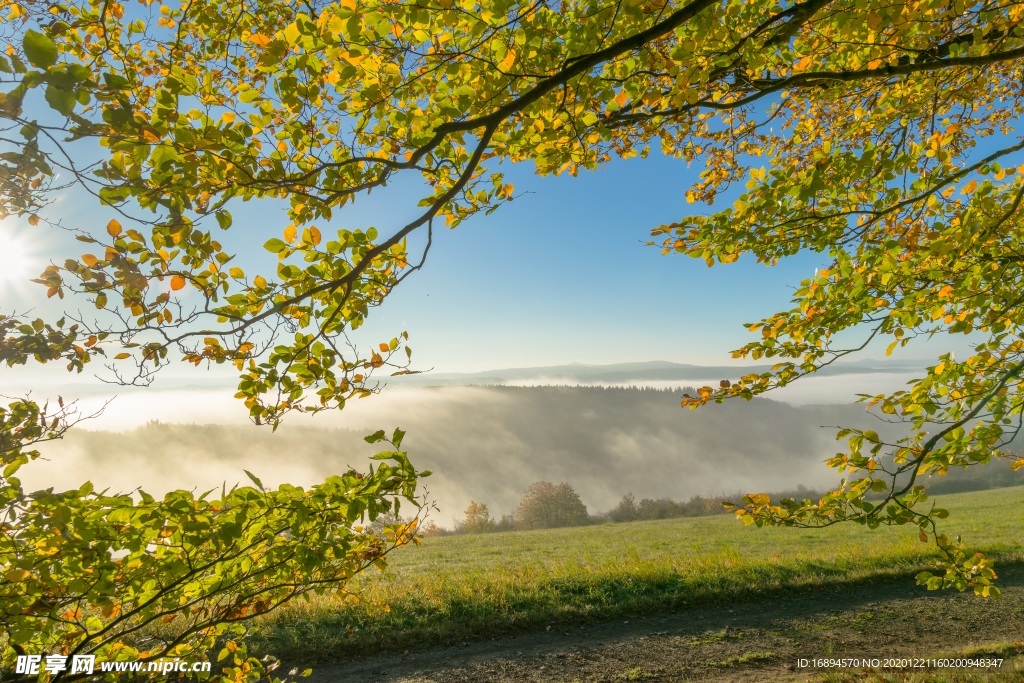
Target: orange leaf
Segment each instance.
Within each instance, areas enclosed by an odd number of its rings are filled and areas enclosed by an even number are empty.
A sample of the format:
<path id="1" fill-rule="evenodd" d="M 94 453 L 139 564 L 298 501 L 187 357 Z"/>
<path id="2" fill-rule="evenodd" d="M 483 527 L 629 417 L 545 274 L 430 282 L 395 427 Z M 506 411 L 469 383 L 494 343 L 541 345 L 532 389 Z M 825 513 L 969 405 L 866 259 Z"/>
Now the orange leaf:
<path id="1" fill-rule="evenodd" d="M 383 343 L 379 343 L 379 348 L 382 352 L 386 353 L 390 351 L 390 347 L 387 344 Z"/>
<path id="2" fill-rule="evenodd" d="M 184 277 L 180 275 L 174 275 L 171 279 L 171 289 L 177 291 L 183 289 L 186 285 L 186 281 Z"/>
<path id="3" fill-rule="evenodd" d="M 111 237 L 115 237 L 119 236 L 122 230 L 122 225 L 115 219 L 111 219 L 108 223 L 106 227 L 106 231 Z"/>
<path id="4" fill-rule="evenodd" d="M 321 233 L 314 225 L 309 228 L 312 244 L 317 245 L 320 243 L 322 238 Z"/>
<path id="5" fill-rule="evenodd" d="M 93 255 L 89 254 L 83 254 L 81 258 L 82 261 L 86 266 L 91 267 L 95 266 L 98 261 L 97 257 Z"/>

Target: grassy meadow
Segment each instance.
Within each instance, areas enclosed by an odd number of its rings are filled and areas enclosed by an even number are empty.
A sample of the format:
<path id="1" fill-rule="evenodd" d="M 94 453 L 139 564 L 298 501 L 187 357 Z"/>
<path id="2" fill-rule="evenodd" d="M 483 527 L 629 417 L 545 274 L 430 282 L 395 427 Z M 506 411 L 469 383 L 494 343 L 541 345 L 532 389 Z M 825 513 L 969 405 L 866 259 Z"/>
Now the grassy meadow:
<path id="1" fill-rule="evenodd" d="M 850 524 L 818 530 L 745 527 L 730 516 L 625 523 L 563 529 L 429 538 L 421 546 L 402 548 L 394 553 L 387 573 L 368 573 L 349 586 L 358 599 L 325 596 L 291 604 L 265 619 L 258 647 L 282 656 L 309 662 L 338 660 L 368 652 L 394 651 L 557 626 L 698 607 L 713 607 L 822 586 L 864 582 L 881 577 L 906 576 L 907 592 L 920 591 L 912 577 L 933 558 L 932 546 L 919 541 L 915 527 L 868 528 Z M 1024 563 L 1024 486 L 934 497 L 950 513 L 943 530 L 961 534 L 971 545 L 1005 563 Z"/>

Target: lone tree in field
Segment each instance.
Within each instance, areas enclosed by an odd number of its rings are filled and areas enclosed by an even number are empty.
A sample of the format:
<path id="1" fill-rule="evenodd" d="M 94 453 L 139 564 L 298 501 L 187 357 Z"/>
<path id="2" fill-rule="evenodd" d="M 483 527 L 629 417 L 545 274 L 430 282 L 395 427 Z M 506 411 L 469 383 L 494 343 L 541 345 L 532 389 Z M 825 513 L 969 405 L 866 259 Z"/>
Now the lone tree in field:
<path id="1" fill-rule="evenodd" d="M 465 517 L 460 528 L 466 533 L 487 533 L 495 530 L 496 525 L 495 521 L 491 518 L 487 505 L 474 500 L 470 502 L 465 512 Z"/>
<path id="2" fill-rule="evenodd" d="M 587 509 L 574 489 L 567 483 L 554 484 L 549 482 L 539 481 L 528 486 L 515 511 L 514 517 L 518 528 L 527 529 L 554 528 L 585 525 L 589 520 Z"/>
<path id="3" fill-rule="evenodd" d="M 117 216 L 101 225 L 79 220 L 64 226 L 82 246 L 55 256 L 35 282 L 68 313 L 31 316 L 6 302 L 0 317 L 0 360 L 8 365 L 55 362 L 77 373 L 102 363 L 107 379 L 144 385 L 170 363 L 226 364 L 238 370 L 237 395 L 254 421 L 275 426 L 287 413 L 333 410 L 374 391 L 380 371 L 402 372 L 408 361 L 405 333 L 363 344 L 348 337 L 403 279 L 423 264 L 434 225 L 452 226 L 514 198 L 497 162 L 532 162 L 539 174 L 574 174 L 656 149 L 704 167 L 687 200 L 676 221 L 651 228 L 657 247 L 715 265 L 747 256 L 767 265 L 808 250 L 832 263 L 798 285 L 791 307 L 748 324 L 755 338 L 734 356 L 777 361 L 771 371 L 699 389 L 684 406 L 762 395 L 882 340 L 890 351 L 935 335 L 966 336 L 974 351 L 960 360 L 945 354 L 906 390 L 871 397 L 870 404 L 907 427 L 904 438 L 887 444 L 873 431 L 843 430 L 846 446 L 828 462 L 849 476 L 837 490 L 816 501 L 781 501 L 751 494 L 737 511 L 746 522 L 800 526 L 913 524 L 944 553 L 942 570 L 919 581 L 991 594 L 992 568 L 936 528 L 945 513 L 927 506 L 922 477 L 1011 457 L 1000 449 L 1021 426 L 1024 359 L 1022 325 L 1024 145 L 1017 123 L 1023 106 L 1024 8 L 1011 2 L 667 0 L 513 2 L 506 0 L 174 2 L 0 0 L 4 51 L 0 59 L 0 213 L 46 230 L 54 227 L 46 202 L 71 183 L 85 189 Z M 279 605 L 288 592 L 260 593 L 261 580 L 298 574 L 299 593 L 322 579 L 333 586 L 378 557 L 375 543 L 348 534 L 354 515 L 392 511 L 389 495 L 412 492 L 416 474 L 403 459 L 382 475 L 345 479 L 308 498 L 288 487 L 269 493 L 257 485 L 215 502 L 178 495 L 140 505 L 81 490 L 31 497 L 14 474 L 32 458 L 31 442 L 62 434 L 67 417 L 28 400 L 11 404 L 3 414 L 0 561 L 4 668 L 18 650 L 105 654 L 131 639 L 109 624 L 170 619 L 184 629 L 160 653 L 185 656 L 220 638 L 195 616 L 215 604 L 229 622 Z M 277 268 L 248 273 L 218 235 L 238 232 L 230 212 L 236 201 L 287 199 L 290 219 L 264 247 L 278 258 Z M 334 211 L 405 175 L 424 181 L 410 221 L 363 231 L 330 224 Z M 299 513 L 332 529 L 331 569 L 280 530 Z M 230 676 L 249 676 L 259 666 L 232 651 Z M 727 206 L 714 200 L 737 183 L 746 190 Z M 129 543 L 132 560 L 110 560 L 116 543 Z M 216 572 L 188 583 L 195 566 Z"/>

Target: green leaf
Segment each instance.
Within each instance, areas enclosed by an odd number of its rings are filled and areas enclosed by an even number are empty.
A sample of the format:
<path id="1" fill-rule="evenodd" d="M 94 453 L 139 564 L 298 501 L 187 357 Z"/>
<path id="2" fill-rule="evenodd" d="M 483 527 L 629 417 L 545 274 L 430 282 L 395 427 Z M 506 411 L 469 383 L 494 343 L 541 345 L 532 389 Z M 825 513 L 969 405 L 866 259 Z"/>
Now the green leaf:
<path id="1" fill-rule="evenodd" d="M 66 116 L 72 113 L 77 100 L 76 95 L 73 91 L 55 86 L 51 84 L 46 89 L 45 94 L 45 98 L 48 104 L 56 111 Z"/>
<path id="2" fill-rule="evenodd" d="M 34 30 L 30 29 L 26 31 L 23 44 L 24 51 L 30 63 L 38 68 L 46 69 L 56 63 L 58 54 L 56 44 L 47 36 Z"/>
<path id="3" fill-rule="evenodd" d="M 127 78 L 119 74 L 111 72 L 104 72 L 103 77 L 104 81 L 109 88 L 116 90 L 126 90 L 130 88 L 130 83 Z"/>
<path id="4" fill-rule="evenodd" d="M 364 437 L 364 440 L 368 443 L 374 443 L 382 441 L 386 438 L 385 431 L 383 430 L 379 430 L 373 434 Z"/>
<path id="5" fill-rule="evenodd" d="M 248 470 L 244 469 L 242 470 L 247 476 L 261 491 L 265 490 L 261 480 Z"/>
<path id="6" fill-rule="evenodd" d="M 154 146 L 151 158 L 151 162 L 154 169 L 159 169 L 169 162 L 177 161 L 180 157 L 172 145 L 164 144 Z"/>
<path id="7" fill-rule="evenodd" d="M 288 245 L 283 241 L 277 238 L 273 238 L 264 243 L 264 249 L 271 253 L 277 254 L 288 248 Z"/>

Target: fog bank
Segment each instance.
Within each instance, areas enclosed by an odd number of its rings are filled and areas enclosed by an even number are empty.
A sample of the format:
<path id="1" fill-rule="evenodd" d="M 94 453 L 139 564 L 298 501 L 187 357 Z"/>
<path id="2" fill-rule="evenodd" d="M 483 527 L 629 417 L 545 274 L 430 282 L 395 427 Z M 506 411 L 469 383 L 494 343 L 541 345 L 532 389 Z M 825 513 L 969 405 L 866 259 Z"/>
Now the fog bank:
<path id="1" fill-rule="evenodd" d="M 288 421 L 276 433 L 244 423 L 214 425 L 153 423 L 126 431 L 74 429 L 65 440 L 44 447 L 47 460 L 24 468 L 21 478 L 29 488 L 70 488 L 89 478 L 99 487 L 125 492 L 140 486 L 154 494 L 178 488 L 203 490 L 247 481 L 241 469 L 249 469 L 269 485 L 289 482 L 307 486 L 351 466 L 361 469 L 369 465 L 368 456 L 380 449 L 365 443 L 361 437 L 376 430 L 400 427 L 408 432 L 404 445 L 416 467 L 436 473 L 423 483 L 442 511 L 437 522 L 448 527 L 473 499 L 487 503 L 495 516 L 512 511 L 525 488 L 536 480 L 572 483 L 592 513 L 610 509 L 628 491 L 638 497 L 687 499 L 691 496 L 826 485 L 836 477 L 821 462 L 835 452 L 834 430 L 821 425 L 877 424 L 857 406 L 793 406 L 764 399 L 711 404 L 695 411 L 680 409 L 678 392 L 594 387 L 446 387 L 399 390 L 353 404 L 342 413 Z"/>

